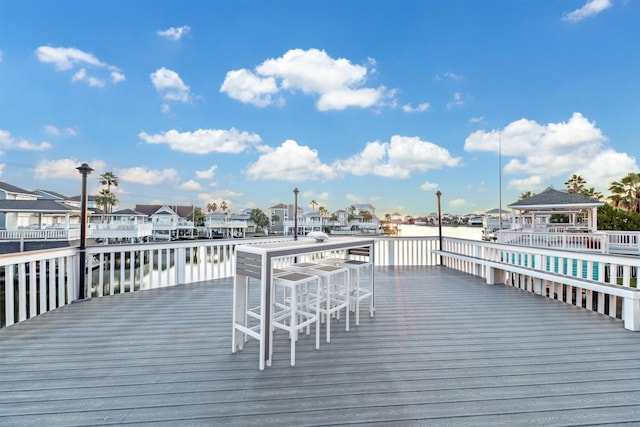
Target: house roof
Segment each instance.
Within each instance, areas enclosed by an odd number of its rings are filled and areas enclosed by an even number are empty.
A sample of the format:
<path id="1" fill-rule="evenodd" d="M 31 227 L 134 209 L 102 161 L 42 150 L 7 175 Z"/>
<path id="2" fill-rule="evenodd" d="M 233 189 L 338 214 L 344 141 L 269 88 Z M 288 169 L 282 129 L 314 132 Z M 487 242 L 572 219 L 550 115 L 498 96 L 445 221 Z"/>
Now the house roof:
<path id="1" fill-rule="evenodd" d="M 81 209 L 52 200 L 0 200 L 0 212 L 32 212 L 55 213 L 79 213 Z"/>
<path id="2" fill-rule="evenodd" d="M 65 200 L 69 198 L 68 197 L 52 190 L 37 189 L 33 192 L 41 196 L 44 196 L 44 198 L 53 199 Z"/>
<path id="3" fill-rule="evenodd" d="M 154 215 L 157 211 L 164 207 L 167 207 L 173 210 L 179 217 L 183 218 L 187 218 L 193 214 L 194 206 L 173 206 L 156 204 L 154 205 L 136 205 L 134 210 L 149 216 Z"/>
<path id="4" fill-rule="evenodd" d="M 13 185 L 7 183 L 3 181 L 0 181 L 0 190 L 2 190 L 8 193 L 13 193 L 22 194 L 33 195 L 35 196 L 36 194 L 32 192 Z"/>
<path id="5" fill-rule="evenodd" d="M 531 209 L 540 209 L 569 208 L 571 207 L 578 208 L 597 207 L 605 204 L 595 199 L 554 189 L 550 187 L 540 193 L 508 205 L 509 207 L 522 210 Z"/>
<path id="6" fill-rule="evenodd" d="M 149 216 L 144 213 L 131 209 L 127 208 L 110 213 L 109 216 L 145 216 L 143 217 Z"/>
<path id="7" fill-rule="evenodd" d="M 81 202 L 82 200 L 82 196 L 80 195 L 75 195 L 77 196 L 66 197 L 65 199 L 69 201 L 77 202 Z M 87 195 L 87 200 L 90 201 L 95 201 L 97 197 L 98 196 L 91 195 Z"/>
<path id="8" fill-rule="evenodd" d="M 281 203 L 274 205 L 267 209 L 284 209 L 288 208 L 289 205 L 282 203 Z"/>

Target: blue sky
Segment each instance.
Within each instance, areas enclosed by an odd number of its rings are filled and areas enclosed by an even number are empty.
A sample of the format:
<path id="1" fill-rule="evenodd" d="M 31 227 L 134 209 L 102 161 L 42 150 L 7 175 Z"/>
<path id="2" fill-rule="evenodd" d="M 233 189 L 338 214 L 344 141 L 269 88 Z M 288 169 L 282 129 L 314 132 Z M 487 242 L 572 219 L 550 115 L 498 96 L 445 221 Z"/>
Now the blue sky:
<path id="1" fill-rule="evenodd" d="M 293 187 L 300 188 L 299 204 L 310 209 L 311 199 L 332 211 L 358 203 L 371 203 L 379 214 L 397 212 L 418 216 L 437 210 L 436 191 L 442 191 L 442 210 L 451 213 L 481 212 L 498 206 L 500 192 L 504 206 L 517 200 L 522 192 L 564 187 L 564 182 L 575 172 L 604 195 L 610 182 L 639 169 L 640 111 L 640 0 L 475 0 L 427 1 L 412 0 L 232 1 L 55 1 L 1 0 L 0 5 L 0 179 L 29 190 L 46 189 L 69 195 L 80 194 L 81 182 L 76 167 L 86 161 L 95 171 L 89 177 L 89 192 L 99 192 L 98 175 L 110 170 L 120 178 L 118 208 L 131 208 L 138 204 L 196 204 L 226 201 L 233 211 L 293 202 Z"/>

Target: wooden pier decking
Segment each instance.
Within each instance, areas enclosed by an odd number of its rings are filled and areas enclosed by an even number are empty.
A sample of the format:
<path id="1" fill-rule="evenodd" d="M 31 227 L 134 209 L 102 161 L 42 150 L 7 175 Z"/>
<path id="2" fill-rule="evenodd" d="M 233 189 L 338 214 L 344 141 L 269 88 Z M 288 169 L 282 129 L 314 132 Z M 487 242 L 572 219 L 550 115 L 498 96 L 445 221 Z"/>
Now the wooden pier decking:
<path id="1" fill-rule="evenodd" d="M 242 352 L 231 354 L 232 278 L 100 298 L 76 303 L 0 330 L 0 426 L 168 425 L 191 426 L 231 425 L 314 426 L 327 425 L 460 426 L 547 426 L 640 424 L 640 334 L 624 330 L 622 322 L 502 285 L 488 286 L 480 279 L 442 267 L 376 268 L 376 317 L 370 319 L 362 306 L 361 323 L 345 333 L 343 321 L 332 322 L 332 340 L 315 351 L 313 334 L 298 341 L 296 367 L 289 367 L 289 342 L 286 333 L 276 332 L 273 366 L 259 372 L 257 342 L 249 341 Z"/>

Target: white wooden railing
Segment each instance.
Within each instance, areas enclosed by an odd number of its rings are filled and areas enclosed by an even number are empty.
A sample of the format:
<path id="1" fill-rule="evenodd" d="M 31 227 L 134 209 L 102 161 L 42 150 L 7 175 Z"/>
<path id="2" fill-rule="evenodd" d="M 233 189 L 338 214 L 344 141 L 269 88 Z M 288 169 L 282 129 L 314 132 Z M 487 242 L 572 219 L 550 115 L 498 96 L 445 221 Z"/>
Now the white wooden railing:
<path id="1" fill-rule="evenodd" d="M 444 259 L 444 265 L 485 278 L 496 273 L 486 263 L 491 262 L 538 270 L 581 281 L 581 285 L 547 281 L 538 293 L 617 318 L 622 318 L 620 313 L 625 298 L 617 290 L 629 290 L 631 282 L 637 278 L 640 257 L 616 256 L 597 253 L 574 252 L 537 248 L 527 248 L 470 240 L 443 237 L 443 250 L 461 257 Z M 87 268 L 85 295 L 92 298 L 115 294 L 223 278 L 232 276 L 236 245 L 292 240 L 291 237 L 233 240 L 201 240 L 160 243 L 93 246 L 86 249 Z M 79 270 L 79 249 L 75 247 L 4 255 L 0 255 L 0 327 L 5 327 L 60 307 L 77 299 Z M 434 266 L 440 264 L 439 237 L 375 237 L 374 263 L 378 266 Z M 521 273 L 503 282 L 534 292 L 534 276 Z M 591 282 L 609 285 L 595 291 L 588 289 Z"/>
<path id="2" fill-rule="evenodd" d="M 497 238 L 497 242 L 507 244 L 522 246 L 544 248 L 554 248 L 567 250 L 584 251 L 604 253 L 608 253 L 608 239 L 606 235 L 601 233 L 567 233 L 545 232 L 531 232 L 507 230 L 496 231 Z"/>
<path id="3" fill-rule="evenodd" d="M 80 228 L 74 228 L 69 229 L 59 228 L 33 229 L 24 228 L 26 229 L 6 230 L 0 230 L 0 240 L 14 241 L 27 240 L 75 240 L 80 238 Z"/>
<path id="4" fill-rule="evenodd" d="M 598 233 L 554 231 L 550 228 L 547 232 L 506 230 L 496 232 L 498 243 L 544 248 L 551 248 L 602 253 L 640 255 L 640 231 L 634 232 L 598 231 Z"/>
<path id="5" fill-rule="evenodd" d="M 633 282 L 637 286 L 638 271 L 640 267 L 640 257 L 530 247 L 526 247 L 458 239 L 444 239 L 443 250 L 435 252 L 442 257 L 442 264 L 464 272 L 485 278 L 488 283 L 502 283 L 589 310 L 598 312 L 611 317 L 624 320 L 625 328 L 640 332 L 640 289 L 631 286 Z"/>

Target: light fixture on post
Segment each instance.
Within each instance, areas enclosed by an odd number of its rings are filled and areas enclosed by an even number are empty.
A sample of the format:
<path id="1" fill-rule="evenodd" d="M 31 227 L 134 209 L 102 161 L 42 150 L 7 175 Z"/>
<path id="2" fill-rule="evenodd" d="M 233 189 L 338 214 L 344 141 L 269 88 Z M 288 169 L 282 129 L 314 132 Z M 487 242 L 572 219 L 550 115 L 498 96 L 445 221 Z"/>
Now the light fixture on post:
<path id="1" fill-rule="evenodd" d="M 439 238 L 439 250 L 442 251 L 442 245 L 443 247 L 442 238 L 442 224 L 441 203 L 441 198 L 442 192 L 438 190 L 436 193 L 438 206 L 438 216 Z M 442 255 L 440 255 L 440 263 L 442 266 Z"/>
<path id="2" fill-rule="evenodd" d="M 294 197 L 294 240 L 297 240 L 298 236 L 298 197 L 299 191 L 297 187 L 293 189 Z"/>
<path id="3" fill-rule="evenodd" d="M 82 165 L 76 168 L 82 176 L 81 211 L 80 236 L 79 271 L 79 279 L 78 300 L 82 300 L 85 299 L 85 278 L 87 273 L 86 268 L 86 240 L 87 218 L 87 177 L 93 170 L 87 163 L 83 163 Z"/>

